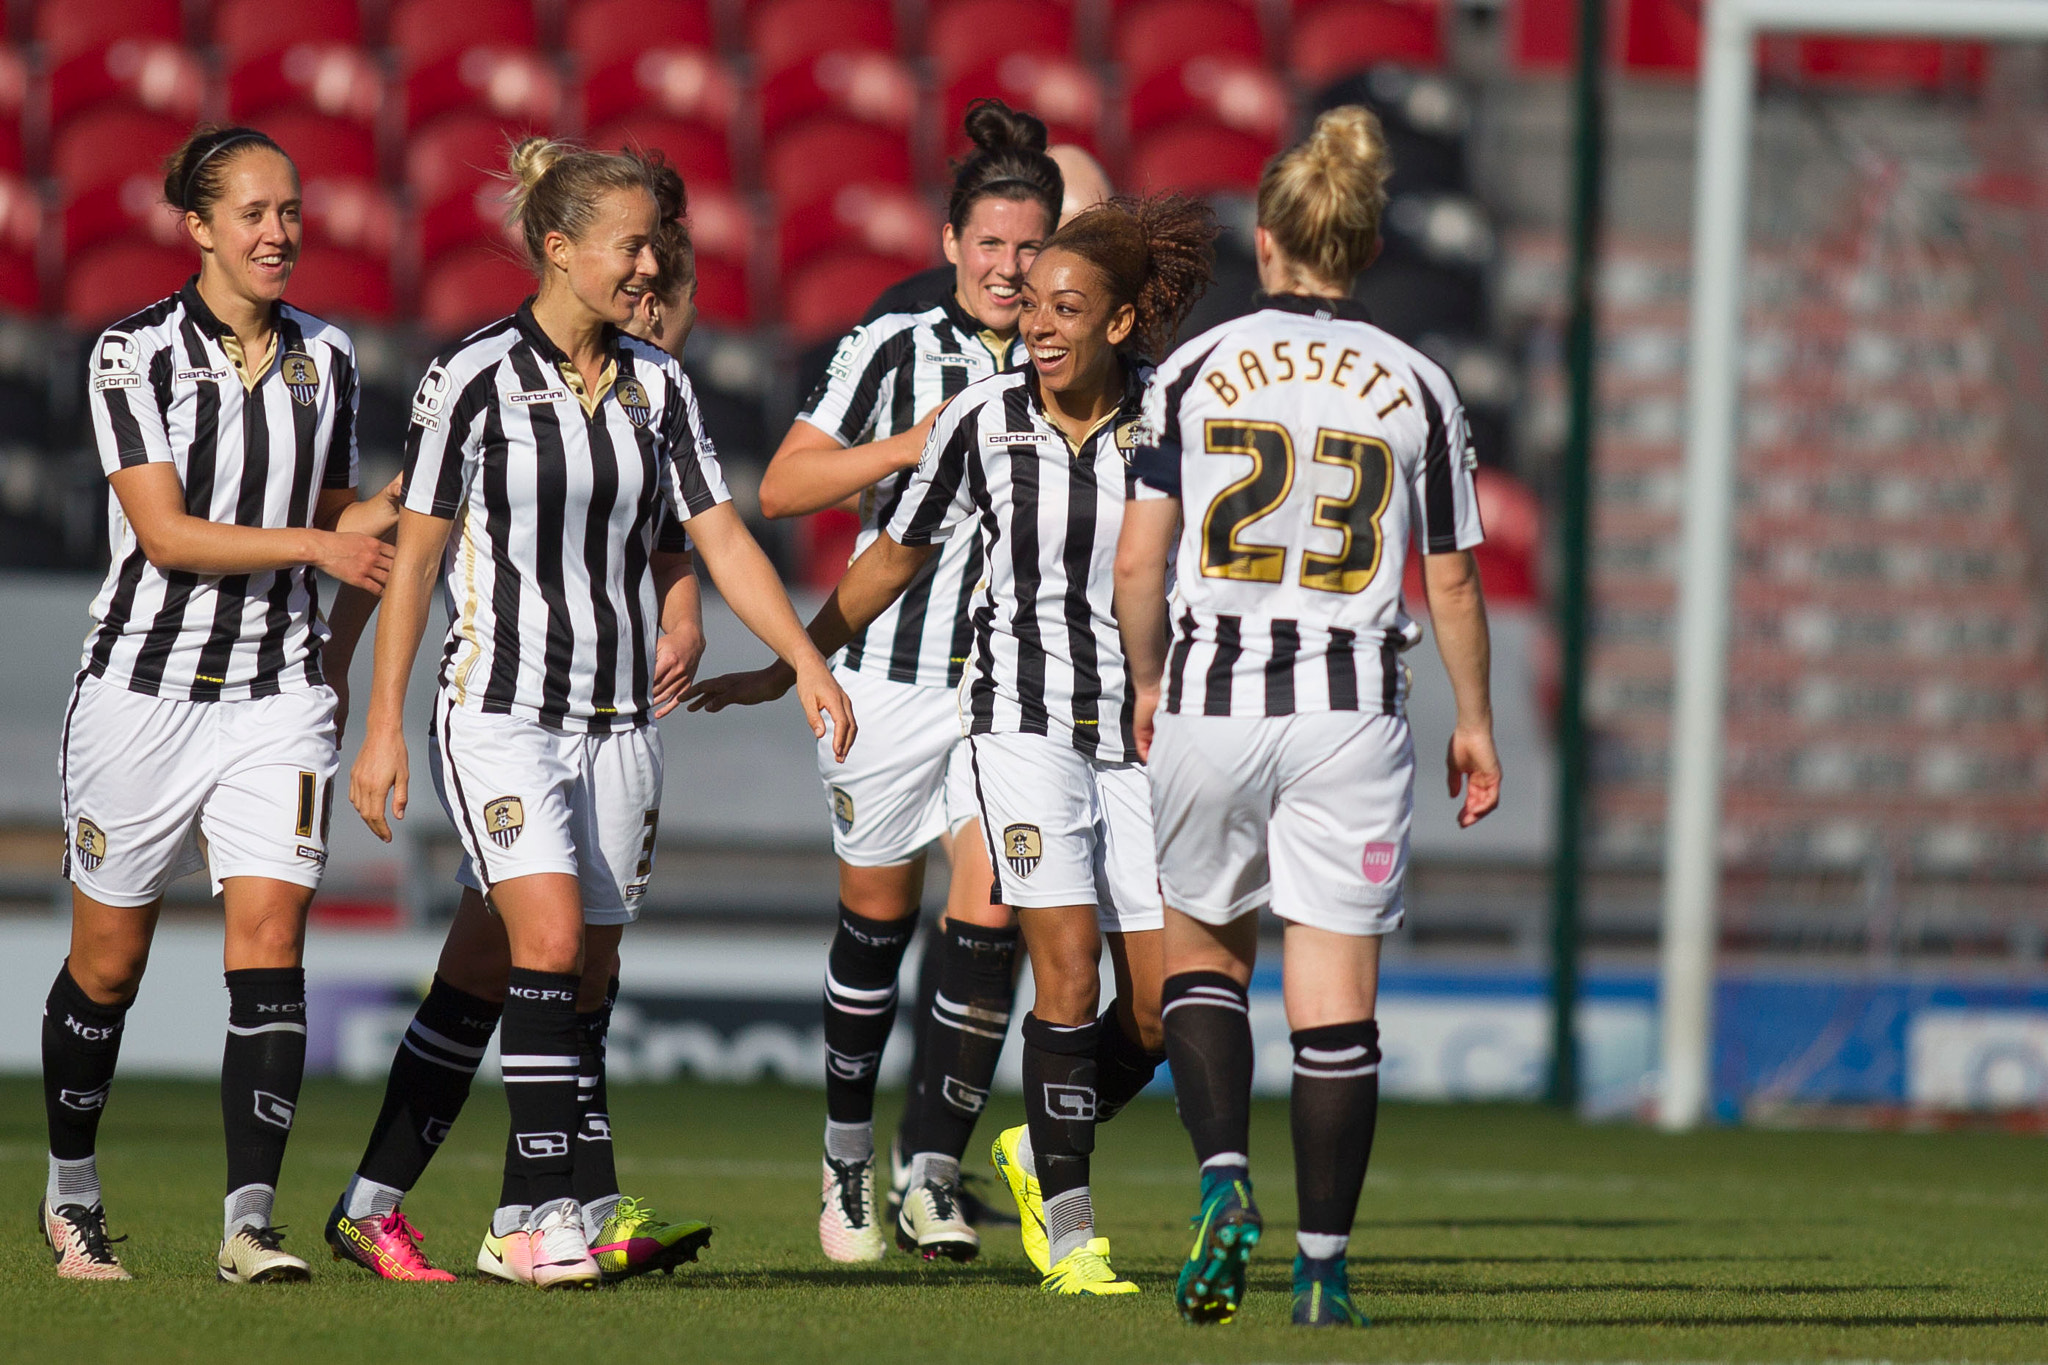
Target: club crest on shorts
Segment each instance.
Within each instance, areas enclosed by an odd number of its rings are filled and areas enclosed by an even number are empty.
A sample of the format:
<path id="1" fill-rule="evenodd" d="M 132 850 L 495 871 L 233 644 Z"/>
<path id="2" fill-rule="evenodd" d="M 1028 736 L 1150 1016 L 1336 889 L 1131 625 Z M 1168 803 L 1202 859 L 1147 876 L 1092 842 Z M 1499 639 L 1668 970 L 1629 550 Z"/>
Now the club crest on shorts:
<path id="1" fill-rule="evenodd" d="M 855 824 L 855 803 L 850 794 L 842 787 L 834 785 L 830 789 L 831 803 L 833 818 L 841 834 L 849 834 Z"/>
<path id="2" fill-rule="evenodd" d="M 636 427 L 645 427 L 651 418 L 651 404 L 646 390 L 640 382 L 631 378 L 622 378 L 617 381 L 614 391 L 620 407 Z"/>
<path id="3" fill-rule="evenodd" d="M 1038 826 L 1022 823 L 1008 825 L 1001 833 L 1003 854 L 1011 869 L 1019 876 L 1027 878 L 1034 872 L 1042 857 L 1042 836 Z"/>
<path id="4" fill-rule="evenodd" d="M 483 808 L 484 825 L 489 838 L 500 848 L 509 848 L 523 831 L 524 819 L 523 803 L 519 797 L 505 796 L 488 801 Z"/>
<path id="5" fill-rule="evenodd" d="M 107 839 L 102 829 L 89 818 L 81 816 L 78 821 L 74 843 L 74 848 L 78 861 L 86 872 L 96 871 L 105 859 L 107 848 Z"/>
<path id="6" fill-rule="evenodd" d="M 1362 864 L 1363 875 L 1370 884 L 1379 885 L 1386 883 L 1393 874 L 1397 863 L 1399 849 L 1397 844 L 1383 841 L 1373 841 L 1365 846 Z"/>
<path id="7" fill-rule="evenodd" d="M 280 363 L 280 368 L 283 381 L 294 400 L 303 405 L 311 405 L 315 399 L 320 379 L 316 365 L 310 356 L 302 352 L 293 351 L 284 355 Z"/>

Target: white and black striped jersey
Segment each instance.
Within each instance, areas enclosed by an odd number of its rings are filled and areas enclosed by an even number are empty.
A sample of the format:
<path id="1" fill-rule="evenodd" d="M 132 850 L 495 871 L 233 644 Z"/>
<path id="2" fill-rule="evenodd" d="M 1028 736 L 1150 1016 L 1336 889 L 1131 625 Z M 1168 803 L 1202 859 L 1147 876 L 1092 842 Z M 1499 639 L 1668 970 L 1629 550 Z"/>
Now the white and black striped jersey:
<path id="1" fill-rule="evenodd" d="M 730 498 L 712 445 L 704 433 L 694 392 L 677 361 L 654 345 L 614 332 L 604 383 L 588 408 L 578 372 L 532 317 L 530 299 L 518 312 L 471 335 L 434 361 L 416 393 L 406 444 L 404 506 L 455 522 L 442 572 L 450 625 L 438 677 L 440 689 L 460 707 L 527 717 L 564 732 L 598 732 L 636 727 L 652 720 L 650 682 L 660 615 L 648 562 L 655 549 L 682 549 L 682 523 Z"/>
<path id="2" fill-rule="evenodd" d="M 1157 370 L 1146 398 L 1145 415 L 1160 444 L 1139 453 L 1139 497 L 1178 496 L 1184 507 L 1173 602 L 1174 634 L 1161 703 L 1166 712 L 1228 716 L 1267 716 L 1351 709 L 1401 714 L 1407 673 L 1398 656 L 1421 638 L 1401 599 L 1410 536 L 1425 554 L 1467 549 L 1483 541 L 1473 484 L 1475 460 L 1460 399 L 1447 373 L 1421 353 L 1371 324 L 1349 300 L 1263 295 L 1260 309 L 1185 343 Z"/>
<path id="3" fill-rule="evenodd" d="M 902 545 L 923 545 L 950 538 L 977 538 L 988 566 L 969 609 L 975 644 L 961 704 L 965 732 L 1046 734 L 1069 737 L 1076 750 L 1104 762 L 1136 761 L 1128 671 L 1113 611 L 1113 565 L 1126 501 L 1133 485 L 1132 454 L 1143 433 L 1140 408 L 1148 367 L 1129 367 L 1123 402 L 1077 449 L 1043 412 L 1035 370 L 1015 370 L 979 381 L 945 409 L 932 431 L 924 457 L 886 529 Z"/>
<path id="4" fill-rule="evenodd" d="M 245 386 L 240 343 L 200 297 L 195 278 L 176 294 L 112 326 L 98 337 L 89 360 L 88 403 L 103 470 L 108 474 L 150 463 L 170 463 L 181 480 L 188 514 L 215 522 L 265 528 L 309 527 L 323 489 L 353 489 L 357 480 L 356 435 L 358 380 L 352 343 L 344 331 L 286 304 L 277 306 L 273 355 L 247 358 L 255 383 Z M 117 498 L 109 497 L 109 577 L 92 604 L 93 629 L 84 644 L 83 670 L 144 695 L 193 700 L 246 699 L 322 683 L 320 648 L 326 637 L 314 571 L 308 566 L 223 576 L 159 569 L 147 560 Z"/>
<path id="5" fill-rule="evenodd" d="M 798 417 L 851 447 L 908 431 L 940 404 L 963 392 L 973 382 L 1002 371 L 1022 358 L 1018 342 L 999 339 L 948 295 L 944 302 L 921 311 L 885 315 L 852 331 L 841 341 L 825 377 Z M 836 660 L 841 666 L 900 682 L 936 686 L 958 686 L 968 655 L 967 602 L 981 575 L 981 550 L 974 537 L 960 537 L 941 551 L 895 603 L 848 644 Z M 904 469 L 866 490 L 860 500 L 861 529 L 854 553 L 865 550 L 892 517 L 915 471 Z"/>

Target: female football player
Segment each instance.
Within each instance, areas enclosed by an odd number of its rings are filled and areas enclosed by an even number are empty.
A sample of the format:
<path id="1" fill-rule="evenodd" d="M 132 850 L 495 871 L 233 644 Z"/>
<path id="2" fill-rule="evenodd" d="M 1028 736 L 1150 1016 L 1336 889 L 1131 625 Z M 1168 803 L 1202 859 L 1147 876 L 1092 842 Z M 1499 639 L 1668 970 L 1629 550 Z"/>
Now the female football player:
<path id="1" fill-rule="evenodd" d="M 1466 827 L 1496 807 L 1502 778 L 1491 731 L 1486 616 L 1471 550 L 1481 539 L 1465 418 L 1450 378 L 1424 355 L 1372 325 L 1350 298 L 1354 278 L 1375 258 L 1389 165 L 1374 115 L 1348 106 L 1321 115 L 1308 141 L 1268 164 L 1258 192 L 1255 241 L 1262 307 L 1182 345 L 1154 376 L 1145 412 L 1160 441 L 1140 459 L 1141 497 L 1125 516 L 1115 600 L 1136 691 L 1134 730 L 1148 761 L 1166 919 L 1164 1021 L 1179 1106 L 1202 1170 L 1197 1240 L 1177 1285 L 1178 1310 L 1190 1323 L 1231 1320 L 1260 1227 L 1247 1168 L 1253 1049 L 1246 993 L 1256 955 L 1258 910 L 1269 905 L 1285 924 L 1284 993 L 1293 1046 L 1292 1122 L 1299 1217 L 1293 1321 L 1310 1327 L 1363 1322 L 1349 1297 L 1345 1255 L 1374 1133 L 1380 1051 L 1374 1014 L 1381 937 L 1401 923 L 1415 764 L 1403 706 L 1408 673 L 1399 656 L 1421 633 L 1404 612 L 1401 576 L 1410 541 L 1422 552 L 1429 613 L 1458 704 L 1447 775 Z M 1163 568 L 1179 527 L 1170 651 Z"/>

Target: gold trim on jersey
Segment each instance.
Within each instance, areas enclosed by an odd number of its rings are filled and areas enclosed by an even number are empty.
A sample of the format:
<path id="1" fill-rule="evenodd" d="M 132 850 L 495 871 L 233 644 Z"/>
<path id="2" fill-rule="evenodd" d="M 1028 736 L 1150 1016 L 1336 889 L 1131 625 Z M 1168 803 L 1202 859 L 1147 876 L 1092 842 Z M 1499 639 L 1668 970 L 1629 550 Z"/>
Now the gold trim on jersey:
<path id="1" fill-rule="evenodd" d="M 278 353 L 279 343 L 278 330 L 273 326 L 268 347 L 260 363 L 252 370 L 247 363 L 245 350 L 239 338 L 231 332 L 225 332 L 216 338 L 224 353 L 234 368 L 246 391 L 253 391 L 270 368 Z"/>
<path id="2" fill-rule="evenodd" d="M 462 526 L 462 554 L 464 583 L 464 602 L 456 629 L 458 635 L 469 647 L 468 657 L 457 666 L 454 676 L 457 705 L 467 704 L 467 678 L 482 654 L 481 647 L 475 636 L 474 625 L 478 604 L 476 584 L 476 546 L 469 527 L 468 508 L 466 504 L 458 512 Z"/>
<path id="3" fill-rule="evenodd" d="M 618 374 L 617 359 L 608 359 L 594 394 L 586 390 L 581 374 L 571 360 L 558 361 L 558 367 L 571 393 L 575 395 L 588 417 L 594 416 L 598 407 L 615 384 Z"/>

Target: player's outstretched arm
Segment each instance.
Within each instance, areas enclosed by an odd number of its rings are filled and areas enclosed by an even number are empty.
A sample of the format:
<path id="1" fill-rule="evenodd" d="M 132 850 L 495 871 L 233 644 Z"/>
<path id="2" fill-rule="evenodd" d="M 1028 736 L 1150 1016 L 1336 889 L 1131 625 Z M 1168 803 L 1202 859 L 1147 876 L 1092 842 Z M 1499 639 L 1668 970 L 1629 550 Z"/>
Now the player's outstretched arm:
<path id="1" fill-rule="evenodd" d="M 915 467 L 940 409 L 936 407 L 914 427 L 890 437 L 848 448 L 828 433 L 805 421 L 795 421 L 765 470 L 759 492 L 762 513 L 773 520 L 809 514 L 844 502 L 894 473 Z"/>
<path id="2" fill-rule="evenodd" d="M 392 549 L 372 536 L 309 527 L 274 528 L 233 525 L 191 515 L 186 508 L 183 488 L 173 464 L 153 461 L 115 470 L 108 480 L 150 563 L 159 569 L 212 576 L 249 573 L 311 565 L 337 579 L 374 592 L 382 590 L 392 566 Z"/>
<path id="3" fill-rule="evenodd" d="M 404 477 L 402 473 L 368 497 L 358 500 L 355 488 L 323 491 L 314 523 L 324 529 L 352 532 L 374 536 L 388 543 L 394 541 L 402 498 Z"/>
<path id="4" fill-rule="evenodd" d="M 1114 608 L 1133 685 L 1134 731 L 1140 759 L 1148 759 L 1165 662 L 1169 629 L 1165 590 L 1166 568 L 1178 530 L 1180 505 L 1177 499 L 1161 498 L 1127 502 L 1114 565 Z"/>
<path id="5" fill-rule="evenodd" d="M 429 614 L 432 592 L 454 521 L 404 509 L 397 531 L 397 552 L 376 635 L 372 687 L 362 747 L 350 773 L 350 800 L 373 833 L 388 843 L 392 837 L 386 819 L 386 802 L 392 800 L 392 818 L 403 819 L 409 799 L 409 768 L 403 732 L 403 708 L 410 675 Z"/>
<path id="6" fill-rule="evenodd" d="M 672 712 L 692 682 L 705 649 L 700 586 L 690 551 L 656 551 L 650 560 L 659 606 L 660 634 L 657 640 L 655 670 L 652 682 L 652 698 L 657 719 Z"/>
<path id="7" fill-rule="evenodd" d="M 815 736 L 824 737 L 826 715 L 832 720 L 835 757 L 843 762 L 853 742 L 856 728 L 850 703 L 802 625 L 774 569 L 731 504 L 726 501 L 692 517 L 689 527 L 697 549 L 720 591 L 745 626 L 773 650 L 788 669 Z"/>
<path id="8" fill-rule="evenodd" d="M 1465 801 L 1458 818 L 1461 827 L 1469 827 L 1491 812 L 1499 803 L 1502 773 L 1493 738 L 1490 692 L 1490 644 L 1485 607 L 1476 562 L 1469 550 L 1424 555 L 1423 564 L 1426 595 L 1439 650 L 1452 684 L 1458 714 L 1447 756 L 1448 791 L 1455 798 L 1463 788 Z"/>
<path id="9" fill-rule="evenodd" d="M 350 712 L 349 674 L 362 631 L 377 607 L 378 592 L 344 582 L 324 616 L 329 634 L 322 651 L 322 671 L 337 696 L 337 734 L 344 733 Z M 327 531 L 342 530 L 375 537 L 389 545 L 394 542 L 404 480 L 401 473 L 367 499 L 357 500 L 355 487 L 322 490 L 313 519 L 315 526 Z"/>

